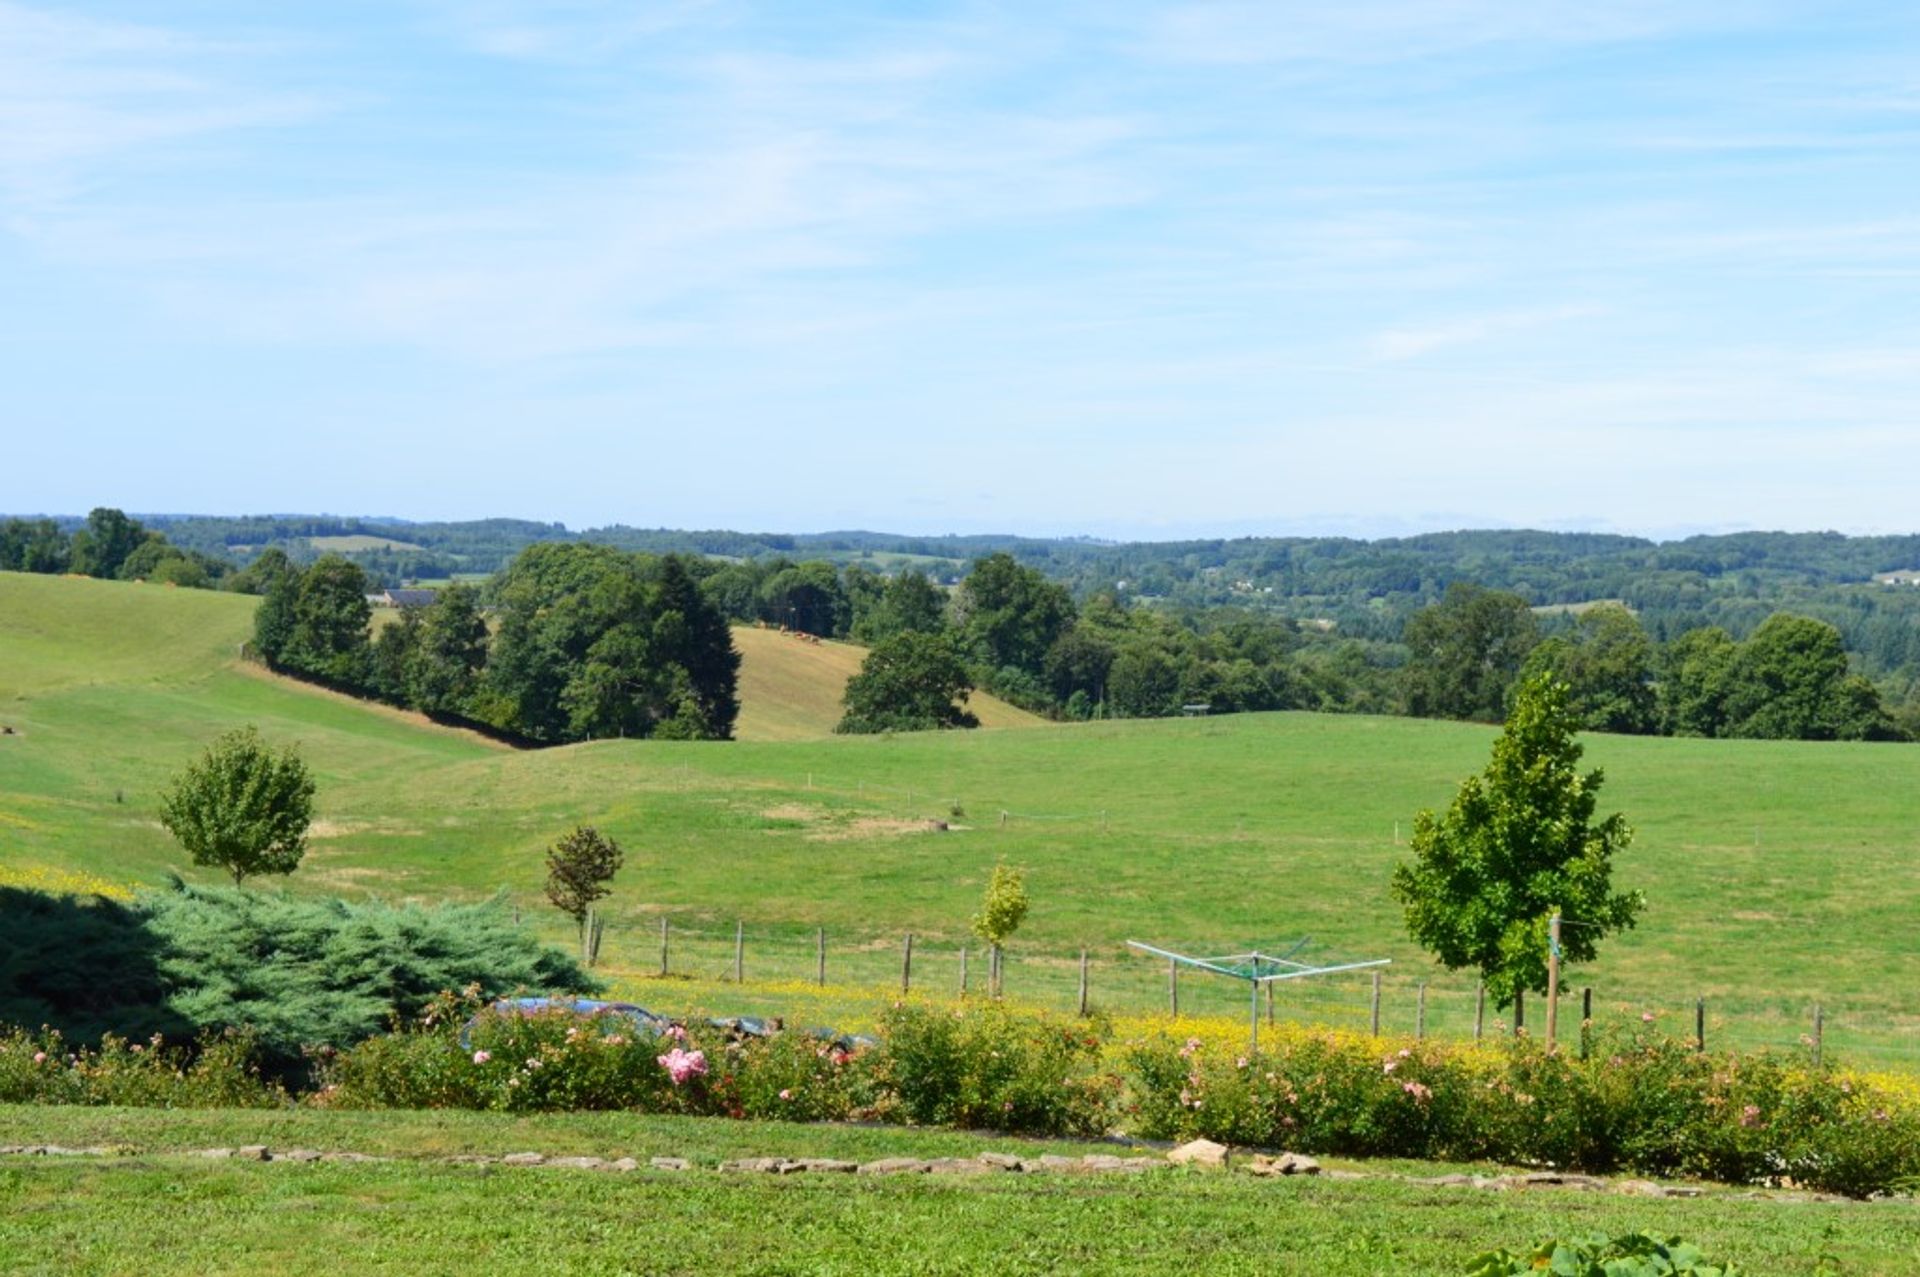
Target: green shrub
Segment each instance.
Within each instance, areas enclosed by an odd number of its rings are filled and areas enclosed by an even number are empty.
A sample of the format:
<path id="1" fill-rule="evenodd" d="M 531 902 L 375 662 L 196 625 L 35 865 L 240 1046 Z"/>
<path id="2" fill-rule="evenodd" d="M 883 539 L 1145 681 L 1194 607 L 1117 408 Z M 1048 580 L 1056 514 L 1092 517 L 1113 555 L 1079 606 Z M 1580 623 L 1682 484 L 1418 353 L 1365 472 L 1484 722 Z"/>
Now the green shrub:
<path id="1" fill-rule="evenodd" d="M 913 1123 L 1050 1135 L 1102 1135 L 1110 1129 L 1117 1114 L 1120 1079 L 1104 1069 L 1102 1046 L 1107 1033 L 1100 1024 L 1015 1013 L 996 1001 L 952 1011 L 897 1004 L 882 1021 L 884 1053 L 877 1065 L 881 1083 L 899 1105 L 899 1116 Z"/>
<path id="2" fill-rule="evenodd" d="M 597 985 L 574 961 L 513 925 L 502 901 L 423 907 L 294 898 L 284 894 L 190 886 L 175 878 L 167 890 L 140 894 L 131 905 L 0 889 L 0 922 L 11 941 L 0 963 L 0 1022 L 55 1025 L 76 1041 L 98 1041 L 105 1033 L 180 1038 L 231 1027 L 248 1028 L 271 1068 L 296 1068 L 308 1046 L 345 1046 L 378 1032 L 389 1022 L 420 1017 L 439 990 L 476 986 L 484 997 L 524 990 L 591 992 Z"/>
<path id="3" fill-rule="evenodd" d="M 1462 1277 L 1500 1277 L 1546 1271 L 1558 1277 L 1740 1277 L 1743 1270 L 1731 1263 L 1718 1264 L 1705 1261 L 1698 1248 L 1673 1237 L 1662 1240 L 1641 1232 L 1613 1237 L 1602 1235 L 1573 1240 L 1547 1240 L 1522 1256 L 1502 1249 L 1477 1256 Z"/>
<path id="4" fill-rule="evenodd" d="M 0 1103 L 110 1105 L 188 1108 L 271 1108 L 291 1102 L 284 1091 L 261 1076 L 254 1042 L 242 1032 L 204 1035 L 193 1050 L 166 1046 L 160 1037 L 137 1043 L 108 1035 L 97 1048 L 70 1045 L 56 1030 L 36 1032 L 0 1027 Z"/>

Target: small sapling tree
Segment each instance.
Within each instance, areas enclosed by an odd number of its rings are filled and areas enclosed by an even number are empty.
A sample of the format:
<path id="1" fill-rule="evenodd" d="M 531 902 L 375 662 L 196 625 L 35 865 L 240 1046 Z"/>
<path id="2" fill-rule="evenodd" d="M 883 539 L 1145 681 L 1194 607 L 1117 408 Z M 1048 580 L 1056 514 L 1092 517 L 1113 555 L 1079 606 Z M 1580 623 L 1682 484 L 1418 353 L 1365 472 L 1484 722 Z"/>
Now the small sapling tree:
<path id="1" fill-rule="evenodd" d="M 981 910 L 972 920 L 972 931 L 989 946 L 991 995 L 998 997 L 1001 991 L 1001 946 L 1018 928 L 1028 912 L 1029 900 L 1022 871 L 997 862 L 993 870 L 983 900 Z"/>
<path id="2" fill-rule="evenodd" d="M 186 767 L 163 797 L 161 821 L 199 865 L 224 869 L 239 886 L 247 876 L 267 873 L 290 874 L 303 857 L 316 785 L 293 747 L 275 752 L 251 726 L 219 737 L 200 760 Z"/>
<path id="3" fill-rule="evenodd" d="M 1645 903 L 1639 892 L 1615 893 L 1611 888 L 1612 859 L 1630 843 L 1632 831 L 1619 813 L 1593 823 L 1602 772 L 1575 770 L 1584 750 L 1573 739 L 1579 720 L 1568 704 L 1568 685 L 1542 673 L 1522 683 L 1486 771 L 1465 781 L 1443 817 L 1424 810 L 1416 815 L 1411 841 L 1414 860 L 1395 869 L 1391 888 L 1404 907 L 1409 934 L 1449 969 L 1477 967 L 1499 1006 L 1512 1005 L 1522 991 L 1546 992 L 1549 917 L 1558 909 L 1572 923 L 1563 934 L 1561 945 L 1565 962 L 1592 961 L 1600 938 L 1632 926 Z"/>
<path id="4" fill-rule="evenodd" d="M 574 919 L 580 932 L 583 964 L 592 966 L 597 958 L 601 927 L 592 905 L 610 893 L 609 883 L 622 864 L 623 854 L 617 842 L 589 826 L 577 826 L 549 848 L 546 859 L 548 874 L 546 893 L 551 903 Z"/>

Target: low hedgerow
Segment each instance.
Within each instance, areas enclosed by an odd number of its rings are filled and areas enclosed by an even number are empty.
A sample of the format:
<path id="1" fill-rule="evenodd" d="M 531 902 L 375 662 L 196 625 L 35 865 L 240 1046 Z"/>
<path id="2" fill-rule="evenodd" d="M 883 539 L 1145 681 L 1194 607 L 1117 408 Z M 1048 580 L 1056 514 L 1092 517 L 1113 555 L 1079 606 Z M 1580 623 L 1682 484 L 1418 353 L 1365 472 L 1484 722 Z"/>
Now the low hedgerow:
<path id="1" fill-rule="evenodd" d="M 1595 1040 L 1584 1059 L 1577 1051 L 1548 1052 L 1526 1039 L 1476 1046 L 1426 1042 L 1393 1046 L 1352 1034 L 1301 1031 L 1250 1054 L 1198 1040 L 1145 1039 L 1129 1050 L 1133 1128 L 1142 1135 L 1174 1139 L 1201 1136 L 1235 1144 L 1347 1155 L 1497 1161 L 1600 1173 L 1622 1171 L 1746 1183 L 1787 1183 L 1861 1196 L 1884 1192 L 1920 1171 L 1920 1106 L 1864 1080 L 1767 1055 L 1706 1054 L 1652 1033 Z"/>
<path id="2" fill-rule="evenodd" d="M 563 1010 L 502 1014 L 446 999 L 413 1027 L 368 1040 L 328 1061 L 317 1102 L 342 1108 L 465 1108 L 520 1112 L 612 1109 L 791 1120 L 882 1120 L 1052 1135 L 1104 1135 L 1113 1125 L 1121 1079 L 1102 1064 L 1106 1036 L 1098 1025 L 1016 1013 L 997 1003 L 950 1010 L 901 1005 L 885 1014 L 879 1045 L 853 1049 L 796 1029 L 766 1037 L 742 1036 L 696 1021 L 656 1038 L 617 1018 L 585 1019 Z"/>
<path id="3" fill-rule="evenodd" d="M 1112 1129 L 1122 1080 L 1104 1064 L 1105 1024 L 1015 1011 L 996 1001 L 950 1009 L 901 1004 L 891 1009 L 880 1022 L 884 1050 L 876 1067 L 880 1082 L 898 1103 L 901 1117 L 909 1122 L 1047 1135 L 1102 1135 Z"/>
<path id="4" fill-rule="evenodd" d="M 33 1033 L 0 1026 L 0 1103 L 98 1105 L 186 1108 L 252 1108 L 281 1106 L 291 1101 L 284 1091 L 261 1076 L 255 1043 L 242 1033 L 207 1034 L 192 1048 L 167 1046 L 159 1036 L 139 1043 L 107 1035 L 97 1047 L 75 1046 L 51 1029 Z"/>

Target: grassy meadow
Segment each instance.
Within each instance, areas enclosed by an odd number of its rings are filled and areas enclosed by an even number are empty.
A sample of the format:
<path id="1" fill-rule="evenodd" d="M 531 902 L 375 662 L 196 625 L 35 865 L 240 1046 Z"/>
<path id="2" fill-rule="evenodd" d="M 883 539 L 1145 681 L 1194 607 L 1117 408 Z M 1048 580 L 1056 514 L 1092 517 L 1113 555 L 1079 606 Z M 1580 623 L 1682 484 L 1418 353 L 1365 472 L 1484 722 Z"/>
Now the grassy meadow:
<path id="1" fill-rule="evenodd" d="M 1385 883 L 1415 810 L 1448 802 L 1459 780 L 1484 764 L 1493 729 L 1449 722 L 1285 714 L 862 738 L 806 734 L 809 715 L 768 692 L 812 677 L 783 656 L 844 663 L 854 650 L 743 630 L 743 741 L 731 744 L 608 742 L 525 753 L 263 674 L 236 661 L 253 600 L 152 586 L 0 574 L 0 719 L 17 733 L 0 737 L 0 858 L 20 866 L 151 884 L 175 868 L 199 877 L 154 819 L 159 789 L 220 730 L 251 721 L 273 740 L 298 740 L 320 779 L 316 834 L 292 889 L 432 898 L 505 892 L 557 940 L 567 931 L 540 896 L 542 847 L 575 822 L 599 824 L 627 847 L 627 864 L 608 903 L 607 956 L 624 992 L 655 1003 L 773 1001 L 813 980 L 815 927 L 829 931 L 829 984 L 864 991 L 899 978 L 901 933 L 916 933 L 915 981 L 953 988 L 968 917 L 997 858 L 1025 867 L 1035 907 L 1009 958 L 1009 991 L 1062 1006 L 1072 1002 L 1081 948 L 1093 958 L 1094 1002 L 1122 1009 L 1164 1005 L 1165 968 L 1125 951 L 1128 937 L 1214 953 L 1312 935 L 1323 953 L 1390 958 L 1383 1013 L 1390 1028 L 1413 1028 L 1416 982 L 1429 982 L 1428 1030 L 1471 1031 L 1472 981 L 1435 970 L 1406 940 Z M 1908 923 L 1920 906 L 1919 751 L 1896 746 L 1590 737 L 1588 760 L 1608 771 L 1602 810 L 1625 810 L 1639 834 L 1616 875 L 1651 899 L 1644 923 L 1572 979 L 1595 987 L 1598 1014 L 1658 1013 L 1690 1031 L 1693 998 L 1706 996 L 1714 1041 L 1795 1044 L 1817 999 L 1828 1007 L 1828 1048 L 1872 1064 L 1920 1066 L 1920 937 Z M 1365 976 L 1283 987 L 1278 1012 L 1356 1025 L 1367 1016 Z M 1181 1010 L 1242 1015 L 1243 992 L 1189 976 Z M 749 990 L 725 985 L 736 919 L 745 923 Z M 660 916 L 672 919 L 674 981 L 653 980 Z"/>

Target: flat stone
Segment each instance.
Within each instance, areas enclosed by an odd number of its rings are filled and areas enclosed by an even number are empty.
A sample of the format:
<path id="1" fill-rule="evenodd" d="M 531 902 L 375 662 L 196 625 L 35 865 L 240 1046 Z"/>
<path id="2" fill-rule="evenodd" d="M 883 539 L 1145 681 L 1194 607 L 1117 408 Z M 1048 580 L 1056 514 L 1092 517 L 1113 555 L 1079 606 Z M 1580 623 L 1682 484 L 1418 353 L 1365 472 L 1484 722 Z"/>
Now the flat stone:
<path id="1" fill-rule="evenodd" d="M 1036 1169 L 1049 1172 L 1072 1172 L 1086 1169 L 1084 1162 L 1080 1159 L 1053 1154 L 1046 1154 L 1033 1161 L 1027 1162 L 1027 1169 L 1031 1171 Z"/>
<path id="2" fill-rule="evenodd" d="M 1698 1187 L 1669 1185 L 1662 1187 L 1660 1195 L 1665 1198 L 1688 1199 L 1704 1196 L 1704 1190 Z"/>
<path id="3" fill-rule="evenodd" d="M 855 1162 L 837 1159 L 819 1158 L 804 1158 L 793 1163 L 795 1169 L 811 1173 L 832 1173 L 851 1174 L 859 1171 L 859 1165 Z"/>
<path id="4" fill-rule="evenodd" d="M 1167 1155 L 1167 1160 L 1174 1165 L 1186 1165 L 1207 1168 L 1225 1168 L 1228 1164 L 1229 1150 L 1225 1146 L 1210 1140 L 1196 1139 L 1171 1150 Z"/>
<path id="5" fill-rule="evenodd" d="M 630 1157 L 624 1157 L 605 1163 L 602 1169 L 613 1171 L 626 1172 L 636 1171 L 639 1167 L 637 1159 Z"/>
<path id="6" fill-rule="evenodd" d="M 673 1157 L 654 1157 L 649 1160 L 650 1167 L 655 1170 L 671 1172 L 684 1172 L 692 1169 L 692 1164 L 688 1159 Z"/>
<path id="7" fill-rule="evenodd" d="M 932 1168 L 929 1162 L 920 1159 L 904 1158 L 886 1158 L 861 1164 L 858 1173 L 865 1175 L 905 1173 L 909 1174 L 928 1173 Z"/>
<path id="8" fill-rule="evenodd" d="M 539 1166 L 545 1164 L 547 1159 L 543 1154 L 536 1152 L 518 1152 L 503 1156 L 499 1160 L 501 1165 L 514 1166 Z"/>
<path id="9" fill-rule="evenodd" d="M 272 1156 L 268 1147 L 264 1145 L 249 1145 L 239 1147 L 233 1151 L 232 1156 L 237 1159 L 263 1161 L 270 1161 Z"/>
<path id="10" fill-rule="evenodd" d="M 1026 1164 L 1023 1159 L 1016 1155 L 996 1152 L 987 1152 L 979 1155 L 977 1161 L 985 1168 L 1009 1172 L 1022 1172 L 1026 1170 Z"/>
<path id="11" fill-rule="evenodd" d="M 549 1159 L 545 1164 L 549 1166 L 569 1169 L 590 1170 L 601 1169 L 605 1164 L 604 1159 L 594 1156 L 564 1156 Z"/>
<path id="12" fill-rule="evenodd" d="M 984 1173 L 987 1168 L 972 1158 L 947 1157 L 945 1158 L 928 1159 L 928 1168 L 931 1173 L 940 1174 L 973 1174 Z"/>
<path id="13" fill-rule="evenodd" d="M 1605 1182 L 1597 1178 L 1584 1175 L 1560 1172 L 1534 1172 L 1517 1177 L 1518 1186 L 1529 1188 L 1542 1187 L 1556 1187 L 1587 1191 L 1595 1191 L 1605 1188 Z"/>
<path id="14" fill-rule="evenodd" d="M 1613 1183 L 1613 1191 L 1619 1194 L 1633 1196 L 1659 1197 L 1665 1195 L 1663 1186 L 1653 1181 L 1641 1180 L 1620 1180 Z"/>
<path id="15" fill-rule="evenodd" d="M 363 1153 L 351 1151 L 324 1152 L 321 1156 L 322 1161 L 334 1163 L 363 1163 L 384 1160 Z"/>
<path id="16" fill-rule="evenodd" d="M 210 1159 L 224 1159 L 234 1157 L 234 1149 L 227 1147 L 216 1147 L 203 1149 L 194 1151 L 191 1155 Z"/>
<path id="17" fill-rule="evenodd" d="M 320 1161 L 323 1155 L 320 1151 L 316 1150 L 300 1148 L 294 1148 L 275 1154 L 273 1160 L 300 1163 L 312 1163 Z"/>
<path id="18" fill-rule="evenodd" d="M 1251 1173 L 1261 1176 L 1317 1175 L 1321 1173 L 1320 1163 L 1304 1155 L 1289 1152 L 1274 1156 L 1255 1156 L 1247 1168 Z"/>
<path id="19" fill-rule="evenodd" d="M 719 1169 L 727 1173 L 780 1173 L 786 1159 L 760 1157 L 725 1160 L 721 1163 Z"/>

